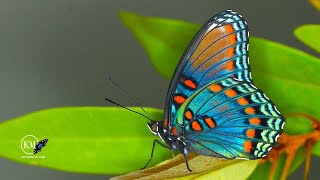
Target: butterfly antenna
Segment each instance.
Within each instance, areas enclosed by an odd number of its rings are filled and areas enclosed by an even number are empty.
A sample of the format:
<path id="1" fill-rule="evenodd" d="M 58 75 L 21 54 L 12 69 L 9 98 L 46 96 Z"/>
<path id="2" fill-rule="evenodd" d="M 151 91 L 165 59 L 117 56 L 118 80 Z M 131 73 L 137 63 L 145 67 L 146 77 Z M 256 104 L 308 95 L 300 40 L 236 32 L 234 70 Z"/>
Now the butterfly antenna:
<path id="1" fill-rule="evenodd" d="M 147 116 L 143 114 L 133 110 L 122 105 L 111 100 L 107 98 L 104 99 L 108 101 L 111 103 L 121 107 L 135 113 L 140 115 L 150 120 L 151 121 L 153 120 Z"/>
<path id="2" fill-rule="evenodd" d="M 148 119 L 151 119 L 151 117 L 144 109 L 144 108 L 131 97 L 129 96 L 127 92 L 126 92 L 116 83 L 112 80 L 110 76 L 107 76 L 107 79 L 111 82 L 119 89 L 120 89 L 121 92 L 127 96 L 129 100 L 135 104 L 140 107 L 140 108 L 148 117 Z"/>

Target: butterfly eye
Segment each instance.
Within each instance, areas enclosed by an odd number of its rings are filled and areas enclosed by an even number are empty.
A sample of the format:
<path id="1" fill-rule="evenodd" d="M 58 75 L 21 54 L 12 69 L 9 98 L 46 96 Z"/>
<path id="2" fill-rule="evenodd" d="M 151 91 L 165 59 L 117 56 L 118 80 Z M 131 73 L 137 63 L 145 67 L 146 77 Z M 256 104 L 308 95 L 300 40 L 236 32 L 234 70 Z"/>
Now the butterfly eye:
<path id="1" fill-rule="evenodd" d="M 153 124 L 151 128 L 152 128 L 152 131 L 157 132 L 158 130 L 158 126 L 155 124 Z"/>
<path id="2" fill-rule="evenodd" d="M 150 130 L 154 135 L 157 135 L 158 134 L 158 130 L 160 129 L 158 129 L 159 125 L 158 127 L 158 122 L 154 121 L 150 122 L 152 123 L 147 123 Z"/>

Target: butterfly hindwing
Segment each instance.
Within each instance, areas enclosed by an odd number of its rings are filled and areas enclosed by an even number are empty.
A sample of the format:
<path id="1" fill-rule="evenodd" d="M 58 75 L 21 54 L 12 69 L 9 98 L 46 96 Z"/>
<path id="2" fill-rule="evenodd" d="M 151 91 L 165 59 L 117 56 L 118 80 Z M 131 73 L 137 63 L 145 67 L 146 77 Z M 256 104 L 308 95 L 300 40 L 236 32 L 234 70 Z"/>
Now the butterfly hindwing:
<path id="1" fill-rule="evenodd" d="M 34 150 L 34 154 L 36 154 L 41 151 L 44 146 L 46 146 L 46 145 L 48 141 L 48 139 L 44 139 L 42 140 L 36 144 Z"/>
<path id="2" fill-rule="evenodd" d="M 196 91 L 212 81 L 216 79 L 230 77 L 234 77 L 242 81 L 252 83 L 248 58 L 248 52 L 249 34 L 247 24 L 240 14 L 230 10 L 226 10 L 212 17 L 199 31 L 191 42 L 180 60 L 170 84 L 167 96 L 165 112 L 165 118 L 170 120 L 170 126 L 174 125 L 172 121 L 176 115 L 177 111 L 187 98 L 191 96 Z"/>
<path id="3" fill-rule="evenodd" d="M 255 159 L 263 157 L 268 153 L 281 133 L 284 125 L 284 117 L 278 111 L 272 102 L 267 98 L 263 92 L 250 83 L 233 78 L 227 78 L 213 81 L 202 88 L 196 91 L 193 95 L 188 98 L 178 111 L 174 123 L 178 125 L 184 125 L 186 138 L 190 141 L 190 145 L 195 152 L 206 155 L 229 158 L 240 158 Z"/>

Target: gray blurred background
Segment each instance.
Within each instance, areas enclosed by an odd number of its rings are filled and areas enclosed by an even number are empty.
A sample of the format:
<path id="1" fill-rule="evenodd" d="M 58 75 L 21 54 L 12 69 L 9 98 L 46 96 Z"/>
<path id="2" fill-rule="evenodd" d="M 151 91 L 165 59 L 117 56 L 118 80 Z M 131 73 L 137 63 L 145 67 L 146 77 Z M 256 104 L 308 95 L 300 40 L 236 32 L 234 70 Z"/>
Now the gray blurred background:
<path id="1" fill-rule="evenodd" d="M 110 97 L 126 105 L 132 105 L 129 100 L 122 98 L 120 93 L 106 82 L 105 77 L 107 73 L 144 106 L 163 108 L 169 82 L 158 74 L 149 62 L 145 52 L 133 36 L 120 22 L 117 14 L 121 9 L 150 16 L 157 16 L 184 20 L 202 24 L 214 14 L 226 9 L 234 9 L 243 15 L 249 23 L 251 35 L 263 37 L 283 43 L 306 51 L 314 55 L 319 56 L 295 39 L 292 32 L 299 25 L 310 23 L 320 23 L 320 14 L 305 0 L 267 0 L 263 1 L 251 0 L 160 0 L 156 1 L 144 0 L 57 0 L 53 1 L 37 0 L 0 0 L 0 122 L 34 111 L 51 107 L 66 106 L 111 106 L 104 101 L 104 97 Z M 0 159 L 0 179 L 78 179 L 106 179 L 108 176 L 96 175 L 88 175 L 63 172 L 20 164 L 4 159 Z M 310 179 L 317 179 L 319 172 L 320 159 L 315 157 L 312 161 Z M 288 179 L 302 179 L 303 175 L 302 168 Z"/>

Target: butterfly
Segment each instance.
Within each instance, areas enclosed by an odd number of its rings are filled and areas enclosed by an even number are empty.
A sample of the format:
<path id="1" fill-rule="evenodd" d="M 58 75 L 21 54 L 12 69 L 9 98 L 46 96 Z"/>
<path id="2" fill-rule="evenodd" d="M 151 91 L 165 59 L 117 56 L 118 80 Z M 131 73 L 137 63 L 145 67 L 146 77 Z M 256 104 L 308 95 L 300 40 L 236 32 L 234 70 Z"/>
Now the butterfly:
<path id="1" fill-rule="evenodd" d="M 150 159 L 143 169 L 147 167 L 153 156 L 154 148 L 156 143 L 171 150 L 179 151 L 184 156 L 188 170 L 190 171 L 186 155 L 192 152 L 202 155 L 230 159 L 257 159 L 265 157 L 275 144 L 283 129 L 285 122 L 285 118 L 277 109 L 272 101 L 259 89 L 253 84 L 249 62 L 249 36 L 248 25 L 241 15 L 231 10 L 226 10 L 215 15 L 205 23 L 192 40 L 179 61 L 169 86 L 165 104 L 163 121 L 151 121 L 148 125 L 151 132 L 161 138 L 164 143 L 154 140 Z"/>
<path id="2" fill-rule="evenodd" d="M 44 146 L 46 146 L 46 145 L 48 141 L 48 139 L 44 139 L 42 140 L 35 145 L 34 151 L 34 155 L 41 151 Z"/>

